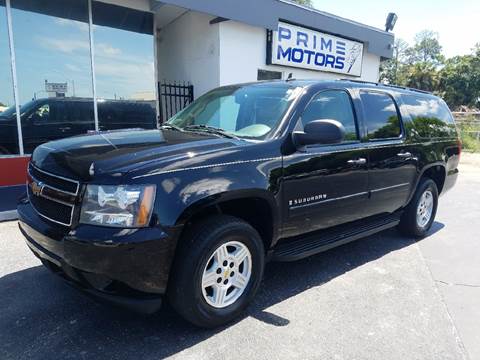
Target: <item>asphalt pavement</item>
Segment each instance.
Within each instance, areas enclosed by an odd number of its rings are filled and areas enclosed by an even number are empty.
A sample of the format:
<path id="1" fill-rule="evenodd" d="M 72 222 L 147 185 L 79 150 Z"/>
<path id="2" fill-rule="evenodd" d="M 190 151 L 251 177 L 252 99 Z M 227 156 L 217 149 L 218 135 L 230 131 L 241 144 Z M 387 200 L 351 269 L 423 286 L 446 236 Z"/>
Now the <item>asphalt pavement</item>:
<path id="1" fill-rule="evenodd" d="M 462 174 L 456 187 L 442 198 L 436 221 L 428 237 L 419 242 L 402 236 L 393 229 L 294 263 L 272 263 L 268 265 L 260 292 L 244 317 L 237 322 L 216 330 L 197 329 L 184 321 L 167 306 L 154 316 L 143 316 L 96 303 L 68 286 L 41 266 L 25 245 L 15 222 L 0 222 L 0 359 L 157 359 L 168 357 L 193 359 L 480 359 L 480 264 L 479 260 L 480 180 L 480 166 L 467 162 L 461 166 Z"/>

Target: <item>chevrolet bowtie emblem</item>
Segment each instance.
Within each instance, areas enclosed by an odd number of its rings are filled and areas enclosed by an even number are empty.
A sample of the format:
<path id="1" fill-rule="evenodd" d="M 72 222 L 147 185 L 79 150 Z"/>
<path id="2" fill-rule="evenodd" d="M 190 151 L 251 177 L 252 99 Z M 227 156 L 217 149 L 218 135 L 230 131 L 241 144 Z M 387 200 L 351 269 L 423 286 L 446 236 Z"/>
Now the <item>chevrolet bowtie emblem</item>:
<path id="1" fill-rule="evenodd" d="M 30 183 L 30 187 L 33 194 L 37 196 L 40 196 L 42 192 L 44 186 L 43 183 L 39 182 L 38 183 L 34 181 Z"/>

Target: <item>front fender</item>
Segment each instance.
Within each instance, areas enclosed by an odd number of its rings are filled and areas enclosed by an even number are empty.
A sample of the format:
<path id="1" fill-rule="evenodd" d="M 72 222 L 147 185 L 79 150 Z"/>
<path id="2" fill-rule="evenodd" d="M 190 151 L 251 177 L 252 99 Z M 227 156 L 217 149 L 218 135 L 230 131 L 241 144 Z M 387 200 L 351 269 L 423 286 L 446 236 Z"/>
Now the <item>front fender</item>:
<path id="1" fill-rule="evenodd" d="M 154 211 L 160 225 L 166 227 L 172 227 L 184 224 L 192 214 L 198 213 L 203 208 L 229 200 L 249 198 L 257 198 L 267 201 L 272 211 L 272 218 L 277 221 L 279 217 L 279 185 L 282 172 L 282 163 L 281 158 L 272 158 L 263 161 L 241 162 L 233 164 L 222 164 L 217 167 L 211 167 L 186 171 L 181 171 L 164 174 L 157 177 L 152 182 L 157 184 L 157 197 Z"/>

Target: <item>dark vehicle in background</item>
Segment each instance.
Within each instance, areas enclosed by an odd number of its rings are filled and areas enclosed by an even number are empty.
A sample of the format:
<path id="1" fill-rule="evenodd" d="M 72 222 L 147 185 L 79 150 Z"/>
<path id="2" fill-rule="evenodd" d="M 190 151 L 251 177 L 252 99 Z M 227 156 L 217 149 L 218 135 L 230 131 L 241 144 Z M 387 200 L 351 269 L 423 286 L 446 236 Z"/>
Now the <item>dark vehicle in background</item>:
<path id="1" fill-rule="evenodd" d="M 95 129 L 93 103 L 92 99 L 84 98 L 46 98 L 33 100 L 21 106 L 21 118 L 24 149 L 25 154 L 31 154 L 38 145 L 49 141 L 86 133 Z M 100 130 L 110 130 L 126 128 L 136 128 L 153 129 L 157 127 L 156 111 L 151 102 L 143 101 L 117 100 L 98 100 L 97 104 Z M 16 108 L 13 106 L 0 113 L 0 154 L 18 154 Z"/>
<path id="2" fill-rule="evenodd" d="M 149 131 L 105 132 L 55 141 L 36 148 L 29 165 L 28 194 L 18 205 L 19 225 L 28 245 L 47 267 L 89 294 L 143 312 L 153 312 L 159 308 L 164 294 L 183 317 L 200 326 L 211 327 L 221 325 L 237 317 L 253 298 L 260 284 L 267 260 L 288 261 L 299 259 L 395 226 L 409 236 L 422 237 L 427 234 L 435 218 L 439 197 L 456 183 L 461 147 L 452 116 L 443 100 L 428 93 L 405 88 L 352 81 L 312 81 L 288 80 L 221 87 L 202 96 L 158 129 Z"/>

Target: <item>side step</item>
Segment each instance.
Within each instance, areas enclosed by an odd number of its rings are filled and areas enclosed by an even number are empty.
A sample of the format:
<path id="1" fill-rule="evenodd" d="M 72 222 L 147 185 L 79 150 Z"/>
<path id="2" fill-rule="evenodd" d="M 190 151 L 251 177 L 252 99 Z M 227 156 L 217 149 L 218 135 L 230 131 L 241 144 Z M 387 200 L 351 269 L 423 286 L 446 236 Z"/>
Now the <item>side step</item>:
<path id="1" fill-rule="evenodd" d="M 400 222 L 401 211 L 387 216 L 365 219 L 323 230 L 301 237 L 297 237 L 279 242 L 273 249 L 270 259 L 274 261 L 293 261 L 313 255 L 347 243 L 379 232 L 395 226 Z"/>

